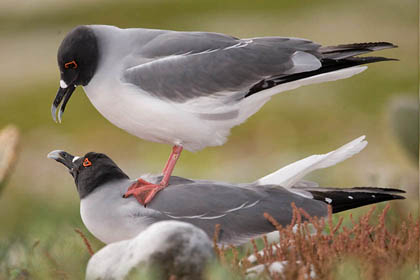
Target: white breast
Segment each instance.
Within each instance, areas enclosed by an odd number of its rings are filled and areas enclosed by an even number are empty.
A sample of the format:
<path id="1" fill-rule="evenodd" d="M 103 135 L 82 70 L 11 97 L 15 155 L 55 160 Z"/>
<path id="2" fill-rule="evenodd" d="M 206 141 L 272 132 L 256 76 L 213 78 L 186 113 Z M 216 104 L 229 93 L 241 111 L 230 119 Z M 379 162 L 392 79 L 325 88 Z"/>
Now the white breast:
<path id="1" fill-rule="evenodd" d="M 89 231 L 98 239 L 105 243 L 110 243 L 135 237 L 139 233 L 146 229 L 148 226 L 154 222 L 150 215 L 154 210 L 147 209 L 142 206 L 132 197 L 125 199 L 122 197 L 129 184 L 114 184 L 109 184 L 97 189 L 81 200 L 80 209 L 81 217 L 83 222 Z"/>
<path id="2" fill-rule="evenodd" d="M 136 87 L 132 85 L 124 83 L 112 77 L 102 78 L 96 76 L 88 85 L 84 87 L 87 96 L 98 111 L 113 124 L 138 137 L 149 141 L 174 145 L 183 145 L 184 148 L 191 151 L 199 150 L 207 146 L 214 146 L 221 145 L 225 143 L 233 123 L 221 123 L 224 121 L 210 121 L 201 119 L 199 114 L 186 110 L 181 105 L 163 101 L 150 96 Z"/>

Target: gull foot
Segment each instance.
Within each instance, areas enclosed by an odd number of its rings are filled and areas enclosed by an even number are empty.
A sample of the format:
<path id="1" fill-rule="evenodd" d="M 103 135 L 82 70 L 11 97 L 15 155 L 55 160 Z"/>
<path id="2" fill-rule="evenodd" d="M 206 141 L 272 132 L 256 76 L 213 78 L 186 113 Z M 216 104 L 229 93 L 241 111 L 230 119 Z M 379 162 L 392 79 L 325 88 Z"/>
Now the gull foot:
<path id="1" fill-rule="evenodd" d="M 155 196 L 159 191 L 165 188 L 164 186 L 150 183 L 142 179 L 139 179 L 129 187 L 127 191 L 123 196 L 123 198 L 126 198 L 132 195 L 136 198 L 138 202 L 144 206 L 146 206 Z"/>

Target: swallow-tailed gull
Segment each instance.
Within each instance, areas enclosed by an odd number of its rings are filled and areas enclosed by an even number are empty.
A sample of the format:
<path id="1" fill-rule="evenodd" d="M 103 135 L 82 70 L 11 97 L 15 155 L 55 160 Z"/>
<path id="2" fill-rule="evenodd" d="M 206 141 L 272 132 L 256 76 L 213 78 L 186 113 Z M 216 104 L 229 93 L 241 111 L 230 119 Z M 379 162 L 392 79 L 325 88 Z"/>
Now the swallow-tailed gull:
<path id="1" fill-rule="evenodd" d="M 220 243 L 238 245 L 260 235 L 274 231 L 274 226 L 264 218 L 264 213 L 269 213 L 282 225 L 290 224 L 292 219 L 292 201 L 298 207 L 302 208 L 311 216 L 323 217 L 327 215 L 328 204 L 332 206 L 333 213 L 387 200 L 403 199 L 404 190 L 369 187 L 343 188 L 323 188 L 312 182 L 300 180 L 304 176 L 314 170 L 331 166 L 350 157 L 364 148 L 367 142 L 361 137 L 338 149 L 324 155 L 314 155 L 287 166 L 253 183 L 235 184 L 205 180 L 194 180 L 171 175 L 169 187 L 158 193 L 154 199 L 145 207 L 139 204 L 134 197 L 124 199 L 123 195 L 134 182 L 105 154 L 91 152 L 82 157 L 75 157 L 61 150 L 52 151 L 48 156 L 65 165 L 74 178 L 81 201 L 80 208 L 82 220 L 90 232 L 101 241 L 109 243 L 133 238 L 152 224 L 164 220 L 176 220 L 190 223 L 202 229 L 211 237 L 217 224 L 221 225 Z M 155 183 L 160 181 L 162 176 L 150 176 L 142 178 Z"/>

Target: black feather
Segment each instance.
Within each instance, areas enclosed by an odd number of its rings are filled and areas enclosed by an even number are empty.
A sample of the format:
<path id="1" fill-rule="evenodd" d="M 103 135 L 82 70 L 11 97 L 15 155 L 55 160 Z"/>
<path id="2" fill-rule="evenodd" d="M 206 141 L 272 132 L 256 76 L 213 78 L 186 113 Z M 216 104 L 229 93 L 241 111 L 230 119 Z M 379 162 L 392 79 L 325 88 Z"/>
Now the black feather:
<path id="1" fill-rule="evenodd" d="M 348 57 L 362 54 L 370 52 L 375 51 L 392 48 L 396 48 L 397 46 L 391 43 L 387 42 L 370 42 L 368 43 L 361 43 L 343 44 L 335 46 L 328 46 L 322 47 L 318 50 L 322 55 L 323 58 L 337 58 L 339 57 L 344 58 Z M 347 54 L 351 54 L 352 55 L 344 56 Z"/>
<path id="2" fill-rule="evenodd" d="M 357 187 L 353 188 L 346 189 L 332 188 L 321 188 L 318 190 L 314 188 L 312 189 L 305 189 L 313 195 L 314 199 L 321 201 L 332 206 L 333 213 L 335 213 L 359 207 L 380 202 L 398 199 L 405 199 L 405 197 L 394 193 L 405 193 L 405 191 L 396 189 L 379 188 L 373 187 L 372 188 L 366 187 Z"/>

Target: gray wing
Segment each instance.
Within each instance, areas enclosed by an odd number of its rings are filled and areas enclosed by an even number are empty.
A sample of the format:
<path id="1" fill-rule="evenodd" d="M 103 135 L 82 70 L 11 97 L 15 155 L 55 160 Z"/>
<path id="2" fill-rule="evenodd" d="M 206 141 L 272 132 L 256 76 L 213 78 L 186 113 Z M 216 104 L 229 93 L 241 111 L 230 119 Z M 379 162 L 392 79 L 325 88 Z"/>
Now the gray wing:
<path id="1" fill-rule="evenodd" d="M 297 207 L 301 207 L 314 216 L 325 216 L 327 212 L 327 205 L 323 202 L 310 199 L 294 194 L 283 188 L 275 186 L 237 185 L 205 181 L 193 181 L 193 182 L 176 185 L 172 184 L 156 196 L 147 207 L 158 211 L 162 214 L 156 219 L 163 220 L 174 219 L 191 223 L 201 228 L 212 238 L 217 223 L 221 225 L 220 241 L 223 243 L 240 244 L 252 238 L 276 230 L 263 216 L 265 212 L 269 213 L 282 225 L 290 224 L 292 217 L 291 202 L 295 203 Z"/>
<path id="2" fill-rule="evenodd" d="M 153 96 L 177 102 L 182 102 L 202 96 L 243 98 L 254 85 L 268 77 L 311 71 L 319 68 L 321 64 L 318 58 L 318 50 L 320 46 L 310 41 L 296 38 L 269 37 L 246 39 L 239 39 L 222 34 L 199 32 L 166 32 L 158 35 L 141 49 L 139 53 L 147 62 L 126 69 L 123 75 L 123 80 L 136 86 Z"/>

